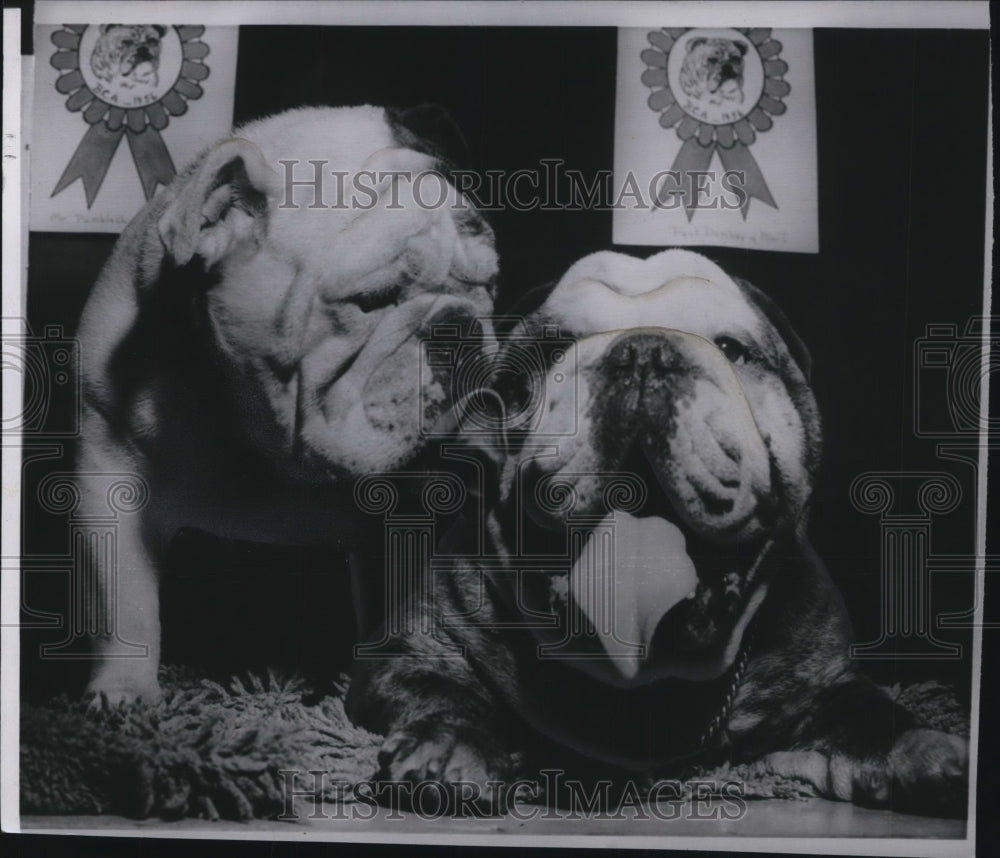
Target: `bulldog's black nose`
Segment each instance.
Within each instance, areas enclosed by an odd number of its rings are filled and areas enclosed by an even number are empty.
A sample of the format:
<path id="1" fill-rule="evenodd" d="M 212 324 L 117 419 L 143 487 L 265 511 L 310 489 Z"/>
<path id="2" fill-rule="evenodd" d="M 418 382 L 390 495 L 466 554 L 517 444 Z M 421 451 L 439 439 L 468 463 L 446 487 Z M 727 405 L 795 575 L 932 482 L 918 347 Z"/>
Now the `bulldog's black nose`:
<path id="1" fill-rule="evenodd" d="M 682 370 L 682 356 L 674 344 L 662 335 L 647 333 L 640 333 L 627 336 L 615 342 L 608 353 L 607 361 L 609 366 L 617 370 L 643 374 L 647 371 L 658 373 Z"/>

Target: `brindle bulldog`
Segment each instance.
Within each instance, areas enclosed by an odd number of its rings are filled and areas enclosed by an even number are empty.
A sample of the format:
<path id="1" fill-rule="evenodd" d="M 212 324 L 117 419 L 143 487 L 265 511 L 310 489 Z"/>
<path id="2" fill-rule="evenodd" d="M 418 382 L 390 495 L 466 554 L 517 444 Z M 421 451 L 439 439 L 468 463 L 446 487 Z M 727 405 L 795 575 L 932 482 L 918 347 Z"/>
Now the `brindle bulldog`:
<path id="1" fill-rule="evenodd" d="M 841 597 L 805 539 L 806 512 L 820 457 L 820 417 L 809 383 L 809 354 L 765 295 L 695 253 L 673 249 L 643 260 L 606 251 L 585 258 L 570 269 L 527 323 L 534 339 L 514 335 L 497 365 L 496 390 L 506 407 L 501 433 L 469 439 L 489 451 L 498 477 L 484 491 L 486 551 L 452 542 L 436 562 L 423 610 L 434 613 L 435 623 L 400 636 L 393 648 L 418 657 L 359 661 L 347 704 L 360 723 L 387 735 L 381 754 L 382 777 L 396 780 L 479 783 L 511 778 L 510 751 L 527 750 L 534 764 L 618 774 L 663 776 L 722 759 L 808 780 L 825 797 L 940 814 L 961 813 L 967 788 L 968 743 L 962 738 L 922 727 L 858 670 L 848 657 L 849 626 Z M 518 387 L 519 368 L 536 366 L 529 385 Z M 474 519 L 464 525 L 467 535 L 479 532 Z M 572 339 L 564 344 L 549 325 Z"/>
<path id="2" fill-rule="evenodd" d="M 123 516 L 118 529 L 117 565 L 95 553 L 90 589 L 113 616 L 94 624 L 98 658 L 89 689 L 110 701 L 157 696 L 160 635 L 158 580 L 172 536 L 182 527 L 197 527 L 227 538 L 286 543 L 333 543 L 356 530 L 352 485 L 359 475 L 411 467 L 427 446 L 420 426 L 431 425 L 451 406 L 447 367 L 421 378 L 420 345 L 436 323 L 463 327 L 490 313 L 497 265 L 492 232 L 478 211 L 448 182 L 440 148 L 417 131 L 443 124 L 442 110 L 429 107 L 404 112 L 368 107 L 299 109 L 253 122 L 206 151 L 143 209 L 125 229 L 86 304 L 79 329 L 84 416 L 77 465 L 85 517 L 106 515 L 107 474 L 137 474 L 148 486 L 149 505 L 139 515 Z M 148 658 L 135 658 L 136 647 L 148 647 Z"/>

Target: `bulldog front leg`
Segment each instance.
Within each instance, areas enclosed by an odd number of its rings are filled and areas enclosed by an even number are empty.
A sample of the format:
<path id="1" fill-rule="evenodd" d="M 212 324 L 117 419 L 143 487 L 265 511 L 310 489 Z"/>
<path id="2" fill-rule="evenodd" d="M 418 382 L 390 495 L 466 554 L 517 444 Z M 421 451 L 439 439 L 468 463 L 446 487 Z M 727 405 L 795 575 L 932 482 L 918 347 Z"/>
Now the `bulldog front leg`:
<path id="1" fill-rule="evenodd" d="M 750 775 L 773 775 L 804 780 L 822 797 L 868 806 L 936 816 L 963 816 L 967 800 L 969 744 L 964 737 L 920 726 L 914 715 L 894 701 L 885 691 L 847 665 L 832 684 L 820 688 L 799 672 L 798 681 L 787 671 L 788 660 L 783 670 L 751 670 L 745 696 L 729 721 L 730 738 L 739 749 L 737 756 L 751 763 Z M 739 726 L 759 718 L 760 711 L 775 711 L 776 699 L 765 702 L 766 688 L 783 688 L 785 718 L 776 718 L 763 727 L 739 736 Z M 763 658 L 772 665 L 778 660 L 772 652 Z M 795 663 L 810 664 L 808 656 L 796 657 Z M 836 657 L 822 659 L 827 663 L 836 663 Z"/>
<path id="2" fill-rule="evenodd" d="M 363 726 L 386 735 L 379 754 L 378 779 L 414 785 L 424 781 L 436 781 L 454 790 L 470 783 L 474 797 L 484 806 L 495 807 L 501 798 L 495 784 L 509 782 L 511 774 L 510 747 L 497 706 L 476 678 L 468 661 L 437 657 L 422 647 L 414 647 L 412 656 L 363 661 L 357 665 L 345 706 L 350 717 Z"/>
<path id="3" fill-rule="evenodd" d="M 968 741 L 962 737 L 922 727 L 917 717 L 861 672 L 848 653 L 852 634 L 843 600 L 827 571 L 808 545 L 801 543 L 781 554 L 783 561 L 771 581 L 769 597 L 756 621 L 751 657 L 725 725 L 725 741 L 718 750 L 728 758 L 751 765 L 751 773 L 776 775 L 805 780 L 822 797 L 906 812 L 950 816 L 964 812 L 968 782 Z"/>
<path id="4" fill-rule="evenodd" d="M 819 732 L 820 759 L 801 758 L 794 752 L 773 754 L 763 763 L 772 770 L 798 770 L 826 796 L 867 806 L 886 807 L 899 811 L 942 816 L 964 816 L 966 811 L 969 761 L 969 742 L 965 737 L 919 726 L 912 715 L 889 698 L 887 694 L 864 677 L 830 689 L 816 708 L 821 714 L 813 728 Z"/>
<path id="5" fill-rule="evenodd" d="M 118 569 L 112 569 L 108 563 L 97 563 L 92 571 L 95 585 L 91 592 L 110 608 L 109 629 L 94 638 L 94 653 L 97 660 L 86 691 L 94 697 L 95 706 L 104 702 L 113 706 L 121 702 L 137 699 L 153 700 L 159 696 L 160 690 L 157 675 L 160 659 L 160 626 L 158 585 L 154 562 L 143 543 L 138 522 L 128 522 L 121 525 L 118 531 Z"/>
<path id="6" fill-rule="evenodd" d="M 912 729 L 903 733 L 888 753 L 883 752 L 871 757 L 861 757 L 835 750 L 825 752 L 813 750 L 781 751 L 766 755 L 751 766 L 751 775 L 772 775 L 803 780 L 812 785 L 820 796 L 867 806 L 888 808 L 896 811 L 959 818 L 966 813 L 969 741 L 961 737 L 930 729 Z"/>
<path id="7" fill-rule="evenodd" d="M 382 641 L 385 655 L 357 659 L 346 704 L 347 713 L 356 723 L 386 736 L 379 755 L 379 779 L 414 784 L 429 780 L 445 784 L 456 795 L 472 795 L 480 805 L 496 809 L 503 797 L 496 783 L 509 783 L 512 773 L 510 724 L 512 720 L 501 700 L 483 681 L 482 676 L 502 682 L 511 676 L 511 659 L 501 639 L 488 639 L 489 632 L 471 629 L 447 638 L 443 631 L 405 634 Z M 463 653 L 491 653 L 491 663 L 473 665 Z M 447 613 L 461 608 L 446 608 Z"/>
<path id="8" fill-rule="evenodd" d="M 115 705 L 123 701 L 137 699 L 154 699 L 161 694 L 157 676 L 160 659 L 160 620 L 156 560 L 144 536 L 141 512 L 118 517 L 115 539 L 111 546 L 88 546 L 86 569 L 76 571 L 84 577 L 86 598 L 92 599 L 81 606 L 92 635 L 95 663 L 87 690 L 94 698 L 94 705 Z M 87 420 L 88 432 L 81 448 L 78 471 L 81 494 L 81 512 L 84 517 L 99 519 L 108 515 L 107 475 L 141 475 L 144 471 L 133 457 L 115 444 L 101 418 L 91 417 Z"/>

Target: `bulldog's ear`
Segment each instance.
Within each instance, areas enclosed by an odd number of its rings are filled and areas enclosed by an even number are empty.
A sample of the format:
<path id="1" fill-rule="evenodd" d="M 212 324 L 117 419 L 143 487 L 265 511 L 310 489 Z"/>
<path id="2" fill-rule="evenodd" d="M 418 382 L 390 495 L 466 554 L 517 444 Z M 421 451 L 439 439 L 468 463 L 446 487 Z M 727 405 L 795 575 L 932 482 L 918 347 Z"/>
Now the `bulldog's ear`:
<path id="1" fill-rule="evenodd" d="M 387 108 L 386 113 L 397 140 L 408 148 L 431 155 L 457 167 L 468 166 L 471 159 L 469 147 L 465 138 L 454 119 L 444 107 L 436 104 L 423 104 L 405 110 Z"/>
<path id="2" fill-rule="evenodd" d="M 686 47 L 687 53 L 698 47 L 707 43 L 707 39 L 703 37 L 699 37 L 691 40 L 687 43 Z"/>
<path id="3" fill-rule="evenodd" d="M 739 41 L 734 41 L 735 45 L 741 54 L 741 56 L 745 56 L 748 50 L 747 44 Z"/>
<path id="4" fill-rule="evenodd" d="M 163 25 L 153 24 L 153 29 L 157 32 L 160 37 L 162 37 L 166 34 L 167 30 Z"/>
<path id="5" fill-rule="evenodd" d="M 260 150 L 246 139 L 231 139 L 221 143 L 211 150 L 186 177 L 180 179 L 180 186 L 159 220 L 159 233 L 168 254 L 178 266 L 186 265 L 195 255 L 202 258 L 207 267 L 221 259 L 240 241 L 253 237 L 266 219 L 269 200 L 280 194 L 280 178 L 267 165 Z"/>
<path id="6" fill-rule="evenodd" d="M 116 28 L 122 25 L 119 24 L 102 24 L 99 28 L 99 32 L 103 35 Z"/>

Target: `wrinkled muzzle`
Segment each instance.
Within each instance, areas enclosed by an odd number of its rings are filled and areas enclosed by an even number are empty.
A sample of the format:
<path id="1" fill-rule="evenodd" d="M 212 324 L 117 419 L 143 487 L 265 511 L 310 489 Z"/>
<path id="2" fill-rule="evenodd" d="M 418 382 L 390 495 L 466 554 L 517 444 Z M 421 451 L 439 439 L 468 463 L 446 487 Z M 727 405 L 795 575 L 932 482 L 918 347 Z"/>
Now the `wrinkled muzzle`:
<path id="1" fill-rule="evenodd" d="M 641 489 L 630 493 L 628 504 L 615 505 L 612 494 L 601 488 L 609 474 L 580 474 L 575 477 L 575 494 L 593 500 L 585 511 L 595 515 L 601 502 L 603 517 L 578 541 L 568 583 L 567 610 L 570 624 L 589 626 L 607 661 L 597 671 L 618 684 L 644 683 L 665 676 L 704 679 L 718 675 L 732 662 L 745 624 L 762 598 L 757 577 L 760 558 L 769 535 L 772 489 L 768 451 L 738 378 L 722 352 L 708 340 L 678 331 L 644 329 L 619 336 L 596 365 L 594 376 L 604 381 L 594 398 L 596 443 L 606 443 L 599 456 L 608 471 L 624 475 Z"/>
<path id="2" fill-rule="evenodd" d="M 300 373 L 298 439 L 307 458 L 335 472 L 353 476 L 397 469 L 409 462 L 422 450 L 456 400 L 454 366 L 429 363 L 427 351 L 441 327 L 462 332 L 474 348 L 485 347 L 493 335 L 482 318 L 482 306 L 470 300 L 438 294 L 422 294 L 384 314 L 361 350 L 344 362 L 335 342 L 327 349 L 318 349 L 303 359 Z"/>

